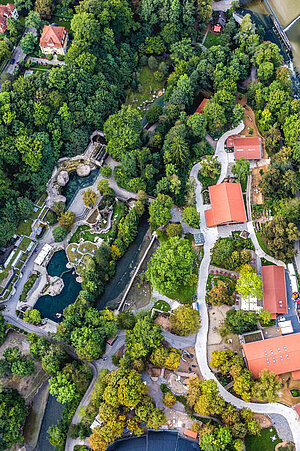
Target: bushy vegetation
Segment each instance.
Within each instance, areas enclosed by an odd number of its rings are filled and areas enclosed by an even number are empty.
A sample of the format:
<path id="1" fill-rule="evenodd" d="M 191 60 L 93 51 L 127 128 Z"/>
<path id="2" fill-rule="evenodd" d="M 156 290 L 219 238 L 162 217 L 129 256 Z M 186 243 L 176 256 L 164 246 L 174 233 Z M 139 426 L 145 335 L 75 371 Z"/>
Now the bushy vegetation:
<path id="1" fill-rule="evenodd" d="M 219 238 L 216 242 L 212 250 L 211 261 L 212 265 L 230 270 L 238 270 L 241 266 L 250 262 L 252 257 L 250 251 L 254 249 L 253 244 L 250 239 L 245 240 L 242 238 L 235 237 L 235 239 L 231 238 Z"/>

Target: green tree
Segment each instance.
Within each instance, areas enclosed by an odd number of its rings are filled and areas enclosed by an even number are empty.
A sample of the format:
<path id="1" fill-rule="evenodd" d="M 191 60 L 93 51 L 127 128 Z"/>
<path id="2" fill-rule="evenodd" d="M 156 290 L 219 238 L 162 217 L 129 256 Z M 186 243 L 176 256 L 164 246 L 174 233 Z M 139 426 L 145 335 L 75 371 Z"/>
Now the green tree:
<path id="1" fill-rule="evenodd" d="M 9 57 L 11 53 L 8 43 L 3 40 L 1 41 L 0 42 L 0 61 L 2 62 L 9 58 Z"/>
<path id="2" fill-rule="evenodd" d="M 28 309 L 23 316 L 23 320 L 29 323 L 30 324 L 34 324 L 38 325 L 41 324 L 41 316 L 39 311 L 35 309 L 31 308 L 33 309 Z"/>
<path id="3" fill-rule="evenodd" d="M 37 37 L 33 35 L 33 33 L 32 32 L 28 32 L 22 39 L 20 45 L 20 46 L 22 50 L 25 54 L 30 54 L 34 51 L 37 44 Z"/>
<path id="4" fill-rule="evenodd" d="M 72 228 L 75 220 L 76 214 L 70 211 L 65 211 L 67 212 L 62 213 L 58 219 L 59 225 L 63 227 L 69 232 Z"/>
<path id="5" fill-rule="evenodd" d="M 159 117 L 162 115 L 163 111 L 162 107 L 158 105 L 152 105 L 148 110 L 145 115 L 148 122 L 152 123 L 152 124 L 158 121 Z"/>
<path id="6" fill-rule="evenodd" d="M 57 375 L 53 376 L 49 379 L 49 391 L 51 395 L 56 395 L 57 401 L 63 404 L 71 402 L 78 397 L 75 384 L 69 380 L 69 378 L 65 375 L 57 372 Z"/>
<path id="7" fill-rule="evenodd" d="M 271 313 L 267 310 L 262 310 L 259 312 L 259 316 L 261 324 L 266 327 L 271 325 L 272 323 L 272 313 Z"/>
<path id="8" fill-rule="evenodd" d="M 52 231 L 53 237 L 56 242 L 60 242 L 64 240 L 67 236 L 68 235 L 68 231 L 62 226 L 55 226 Z"/>
<path id="9" fill-rule="evenodd" d="M 231 329 L 233 333 L 237 334 L 241 334 L 255 330 L 257 327 L 257 318 L 255 313 L 250 311 L 238 310 L 230 309 L 226 314 L 226 318 L 225 322 Z"/>
<path id="10" fill-rule="evenodd" d="M 193 271 L 193 267 L 194 255 L 191 243 L 185 239 L 178 240 L 178 237 L 173 237 L 159 247 L 151 258 L 146 271 L 146 275 L 152 284 L 160 293 L 165 294 L 176 291 L 179 286 L 188 284 L 191 275 Z"/>
<path id="11" fill-rule="evenodd" d="M 199 442 L 201 448 L 205 451 L 220 451 L 229 449 L 229 448 L 232 443 L 232 435 L 227 427 L 218 426 L 213 429 L 213 431 L 207 433 L 202 436 Z"/>
<path id="12" fill-rule="evenodd" d="M 125 340 L 126 344 L 126 353 L 133 359 L 137 359 L 145 357 L 151 352 L 155 349 L 158 348 L 163 340 L 163 335 L 161 334 L 161 330 L 159 326 L 153 324 L 153 322 L 147 317 L 142 319 L 138 319 L 133 329 L 126 332 L 126 336 Z"/>
<path id="13" fill-rule="evenodd" d="M 26 410 L 24 398 L 19 394 L 17 390 L 9 388 L 4 389 L 6 390 L 0 390 L 0 403 L 1 407 L 0 412 L 0 449 L 3 450 L 8 449 L 14 444 L 23 442 L 23 437 L 21 432 L 26 418 Z"/>
<path id="14" fill-rule="evenodd" d="M 31 28 L 35 28 L 38 30 L 40 29 L 42 22 L 40 15 L 38 12 L 31 10 L 30 10 L 26 18 L 25 19 L 25 27 Z"/>
<path id="15" fill-rule="evenodd" d="M 287 221 L 287 219 L 280 215 L 281 216 L 275 216 L 270 222 L 266 223 L 263 229 L 262 233 L 266 246 L 274 257 L 281 260 L 285 260 L 295 256 L 294 241 L 299 239 L 299 233 L 297 228 L 295 224 Z"/>
<path id="16" fill-rule="evenodd" d="M 112 174 L 112 168 L 107 164 L 108 165 L 104 165 L 101 170 L 101 175 L 106 178 L 110 178 Z"/>
<path id="17" fill-rule="evenodd" d="M 184 166 L 188 162 L 189 156 L 189 148 L 187 143 L 183 137 L 175 134 L 169 142 L 167 147 L 164 153 L 164 160 L 166 164 L 173 164 L 179 167 Z"/>
<path id="18" fill-rule="evenodd" d="M 261 299 L 263 296 L 263 287 L 262 280 L 261 276 L 255 273 L 253 269 L 250 265 L 245 265 L 241 267 L 239 278 L 236 285 L 237 290 L 243 298 L 252 298 Z"/>
<path id="19" fill-rule="evenodd" d="M 150 217 L 149 221 L 151 225 L 152 229 L 156 229 L 162 225 L 165 225 L 172 218 L 171 211 L 173 204 L 172 198 L 166 195 L 162 194 L 158 194 L 157 198 L 153 201 L 149 207 L 149 211 Z"/>
<path id="20" fill-rule="evenodd" d="M 140 147 L 141 143 L 140 137 L 142 132 L 142 127 L 139 112 L 131 106 L 123 106 L 119 112 L 110 116 L 104 125 L 104 130 L 108 144 L 107 147 L 109 152 L 114 159 L 121 160 L 127 153 Z"/>
<path id="21" fill-rule="evenodd" d="M 51 445 L 55 447 L 59 447 L 64 445 L 66 436 L 64 431 L 63 428 L 62 420 L 59 420 L 57 424 L 50 426 L 47 432 L 48 434 L 48 440 Z"/>
<path id="22" fill-rule="evenodd" d="M 265 369 L 260 372 L 259 376 L 259 380 L 254 384 L 253 388 L 252 393 L 254 397 L 261 401 L 268 402 L 268 403 L 277 402 L 279 399 L 278 393 L 282 387 L 282 382 L 280 378 L 272 372 L 266 369 Z"/>
<path id="23" fill-rule="evenodd" d="M 169 238 L 177 236 L 177 237 L 181 238 L 181 237 L 183 233 L 183 228 L 181 224 L 179 223 L 171 223 L 167 225 L 166 231 L 167 235 Z"/>
<path id="24" fill-rule="evenodd" d="M 199 229 L 200 225 L 200 213 L 198 213 L 195 206 L 187 206 L 182 213 L 182 220 L 188 224 L 190 226 Z"/>
<path id="25" fill-rule="evenodd" d="M 188 305 L 183 305 L 174 310 L 173 315 L 170 316 L 170 321 L 172 328 L 173 333 L 180 335 L 187 335 L 192 334 L 198 332 L 200 325 L 200 317 L 199 312 Z"/>
<path id="26" fill-rule="evenodd" d="M 35 3 L 35 11 L 37 11 L 42 19 L 50 20 L 53 14 L 55 8 L 53 2 L 52 4 L 51 0 L 36 0 Z"/>
<path id="27" fill-rule="evenodd" d="M 14 375 L 15 374 L 21 378 L 34 374 L 35 370 L 35 366 L 33 361 L 32 360 L 28 360 L 25 358 L 20 358 L 12 363 L 11 367 L 11 371 Z"/>
<path id="28" fill-rule="evenodd" d="M 173 407 L 175 405 L 176 401 L 176 397 L 171 391 L 167 391 L 163 396 L 163 400 L 164 404 L 168 407 Z"/>
<path id="29" fill-rule="evenodd" d="M 28 165 L 33 172 L 36 172 L 39 168 L 41 163 L 42 155 L 42 145 L 39 141 L 25 135 L 20 135 L 16 140 L 16 147 L 18 151 L 22 154 L 22 159 L 26 165 Z"/>
<path id="30" fill-rule="evenodd" d="M 250 173 L 250 162 L 243 157 L 239 159 L 233 167 L 232 169 L 232 173 L 237 176 L 238 181 L 242 184 L 246 184 L 247 180 L 247 177 Z"/>
<path id="31" fill-rule="evenodd" d="M 95 204 L 97 199 L 97 195 L 94 191 L 89 188 L 83 194 L 83 201 L 85 206 L 89 207 L 93 207 Z"/>
<path id="32" fill-rule="evenodd" d="M 164 412 L 159 408 L 155 408 L 151 413 L 148 418 L 147 423 L 147 427 L 153 429 L 157 429 L 161 426 L 166 423 L 166 418 Z"/>
<path id="33" fill-rule="evenodd" d="M 101 179 L 98 183 L 97 188 L 100 194 L 104 195 L 108 195 L 111 194 L 111 188 L 109 186 L 109 181 L 105 179 Z"/>

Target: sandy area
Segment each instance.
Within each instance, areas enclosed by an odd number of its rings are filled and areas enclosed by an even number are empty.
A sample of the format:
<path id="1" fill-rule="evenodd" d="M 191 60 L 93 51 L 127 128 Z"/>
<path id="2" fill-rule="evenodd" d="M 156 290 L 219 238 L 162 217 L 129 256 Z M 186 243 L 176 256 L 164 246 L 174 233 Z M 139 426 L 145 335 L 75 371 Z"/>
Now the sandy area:
<path id="1" fill-rule="evenodd" d="M 17 389 L 25 399 L 26 404 L 29 405 L 39 388 L 48 378 L 47 374 L 43 371 L 42 367 L 41 362 L 35 360 L 35 373 L 31 376 L 27 376 L 21 379 L 15 375 L 11 378 L 2 378 L 4 385 L 8 387 Z M 5 342 L 0 348 L 0 358 L 2 358 L 4 350 L 8 347 L 12 347 L 16 346 L 20 349 L 21 353 L 25 355 L 29 355 L 29 349 L 30 345 L 28 341 L 26 340 L 26 336 L 12 330 L 10 330 L 7 335 Z"/>
<path id="2" fill-rule="evenodd" d="M 171 331 L 171 327 L 170 323 L 169 318 L 164 316 L 160 314 L 159 314 L 155 320 L 154 319 L 154 323 L 160 325 L 164 330 Z"/>
<path id="3" fill-rule="evenodd" d="M 269 164 L 258 167 L 252 169 L 252 182 L 251 193 L 252 197 L 251 202 L 253 204 L 263 204 L 263 197 L 261 191 L 259 187 L 259 183 L 262 177 L 261 170 L 263 173 L 267 172 L 269 165 L 267 165 Z"/>
<path id="4" fill-rule="evenodd" d="M 215 306 L 211 307 L 208 311 L 209 315 L 209 326 L 207 347 L 208 351 L 208 360 L 210 361 L 212 353 L 216 350 L 231 350 L 241 355 L 241 348 L 239 340 L 237 335 L 232 335 L 225 340 L 218 333 L 217 329 L 225 319 L 227 311 L 231 309 L 231 307 L 226 305 L 222 305 L 219 307 Z"/>
<path id="5" fill-rule="evenodd" d="M 267 428 L 273 426 L 273 424 L 268 416 L 263 414 L 254 413 L 254 418 L 258 421 L 261 428 Z"/>

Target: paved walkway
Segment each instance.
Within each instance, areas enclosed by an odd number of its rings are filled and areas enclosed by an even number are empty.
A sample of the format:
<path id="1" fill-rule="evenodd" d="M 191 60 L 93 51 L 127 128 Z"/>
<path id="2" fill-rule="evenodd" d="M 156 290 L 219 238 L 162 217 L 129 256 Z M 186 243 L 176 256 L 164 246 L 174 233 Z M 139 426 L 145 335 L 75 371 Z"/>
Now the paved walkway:
<path id="1" fill-rule="evenodd" d="M 67 64 L 63 61 L 60 61 L 56 58 L 54 56 L 52 60 L 48 60 L 47 58 L 44 58 L 30 57 L 31 62 L 39 64 L 43 64 L 53 66 L 63 66 Z"/>
<path id="2" fill-rule="evenodd" d="M 214 374 L 209 367 L 207 357 L 207 340 L 209 321 L 207 307 L 205 302 L 206 292 L 206 284 L 209 270 L 211 250 L 218 237 L 218 227 L 207 228 L 204 213 L 205 208 L 203 202 L 201 191 L 202 187 L 197 177 L 201 164 L 197 163 L 191 170 L 191 176 L 196 180 L 196 203 L 197 209 L 200 213 L 200 218 L 201 230 L 205 233 L 204 255 L 199 268 L 199 275 L 197 289 L 197 307 L 201 316 L 201 327 L 197 335 L 196 344 L 195 349 L 198 363 L 202 376 L 206 379 L 214 379 L 218 386 L 220 394 L 226 401 L 231 403 L 239 409 L 244 407 L 248 407 L 253 411 L 258 413 L 271 414 L 282 416 L 286 419 L 292 432 L 293 440 L 296 446 L 296 450 L 300 451 L 300 423 L 298 415 L 293 409 L 278 403 L 265 404 L 251 403 L 247 403 L 237 398 L 225 390 L 223 386 L 219 383 Z M 227 158 L 224 149 L 224 143 L 228 136 L 238 133 L 244 128 L 242 123 L 239 126 L 223 135 L 220 139 L 217 145 L 217 153 L 222 166 L 221 174 L 218 183 L 223 180 L 223 176 L 227 170 Z M 254 244 L 256 253 L 260 256 L 267 258 L 272 261 L 271 257 L 265 254 L 260 247 L 255 235 L 252 223 L 250 221 L 248 229 Z M 228 228 L 228 231 L 235 229 L 234 225 Z"/>
<path id="3" fill-rule="evenodd" d="M 228 171 L 228 166 L 229 162 L 230 154 L 227 153 L 225 149 L 225 143 L 227 139 L 229 136 L 239 134 L 244 128 L 244 122 L 242 121 L 238 126 L 222 135 L 218 141 L 216 147 L 215 156 L 217 156 L 218 160 L 221 164 L 221 171 L 219 179 L 217 183 L 221 183 L 227 175 Z"/>

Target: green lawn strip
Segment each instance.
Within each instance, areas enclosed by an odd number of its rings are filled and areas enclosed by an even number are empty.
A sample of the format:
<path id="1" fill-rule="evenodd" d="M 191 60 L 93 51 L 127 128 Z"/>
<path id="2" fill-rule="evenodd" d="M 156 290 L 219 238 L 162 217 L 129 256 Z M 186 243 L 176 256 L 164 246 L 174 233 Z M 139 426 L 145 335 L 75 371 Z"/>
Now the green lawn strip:
<path id="1" fill-rule="evenodd" d="M 164 88 L 164 81 L 159 81 L 155 80 L 153 72 L 146 66 L 141 69 L 140 74 L 140 85 L 139 90 L 134 92 L 130 91 L 126 104 L 132 104 L 137 107 L 141 103 L 146 100 L 153 100 L 153 91 Z M 133 102 L 134 99 L 138 99 L 138 102 Z M 152 93 L 150 93 L 150 86 L 152 89 Z"/>
<path id="2" fill-rule="evenodd" d="M 156 309 L 166 312 L 169 312 L 170 310 L 170 306 L 166 301 L 162 300 L 157 300 L 159 301 L 156 301 L 153 308 Z"/>
<path id="3" fill-rule="evenodd" d="M 80 235 L 82 231 L 89 230 L 89 226 L 84 224 L 83 224 L 79 226 L 78 226 L 76 230 L 72 236 L 69 242 L 70 243 L 78 243 L 80 238 Z"/>
<path id="4" fill-rule="evenodd" d="M 261 235 L 259 232 L 255 231 L 256 236 L 259 244 L 262 249 L 265 253 L 270 254 L 270 252 L 267 248 Z"/>
<path id="5" fill-rule="evenodd" d="M 6 269 L 5 269 L 1 272 L 0 273 L 0 287 L 2 283 L 8 276 L 9 272 L 7 269 Z"/>
<path id="6" fill-rule="evenodd" d="M 24 301 L 25 300 L 28 293 L 30 289 L 31 289 L 35 282 L 38 276 L 36 275 L 38 274 L 31 274 L 28 279 L 27 281 L 24 285 L 22 292 L 20 296 L 20 301 Z"/>
<path id="7" fill-rule="evenodd" d="M 43 193 L 42 195 L 36 203 L 37 206 L 41 208 L 43 205 L 47 197 L 47 193 Z"/>
<path id="8" fill-rule="evenodd" d="M 194 298 L 196 294 L 196 283 L 192 286 L 188 285 L 181 285 L 178 289 L 171 292 L 167 293 L 167 297 L 171 298 L 172 299 L 178 299 L 180 303 L 187 304 L 193 304 L 191 303 L 195 300 Z"/>
<path id="9" fill-rule="evenodd" d="M 260 450 L 267 451 L 274 451 L 277 444 L 282 442 L 282 441 L 278 436 L 276 431 L 274 427 L 263 429 L 261 431 L 261 435 L 259 436 L 246 436 L 245 442 L 246 450 L 247 451 L 256 451 Z M 270 437 L 276 436 L 276 440 L 272 441 Z"/>
<path id="10" fill-rule="evenodd" d="M 25 236 L 24 236 L 21 242 L 18 247 L 21 250 L 25 252 L 27 249 L 29 245 L 32 241 L 29 237 Z"/>
<path id="11" fill-rule="evenodd" d="M 204 44 L 205 47 L 210 48 L 210 47 L 219 45 L 219 41 L 220 35 L 213 33 L 210 30 L 207 34 Z"/>
<path id="12" fill-rule="evenodd" d="M 20 236 L 22 235 L 26 235 L 28 236 L 30 235 L 32 231 L 31 227 L 33 223 L 33 220 L 31 219 L 27 219 L 19 222 L 19 223 L 16 230 L 16 234 Z"/>
<path id="13" fill-rule="evenodd" d="M 41 211 L 41 209 L 42 208 L 38 207 L 39 208 L 35 207 L 36 209 L 36 211 L 33 211 L 33 212 L 30 216 L 31 219 L 37 219 Z"/>
<path id="14" fill-rule="evenodd" d="M 42 209 L 42 211 L 40 213 L 39 218 L 42 219 L 44 218 L 44 215 L 45 217 L 48 211 L 48 207 L 45 205 Z"/>

